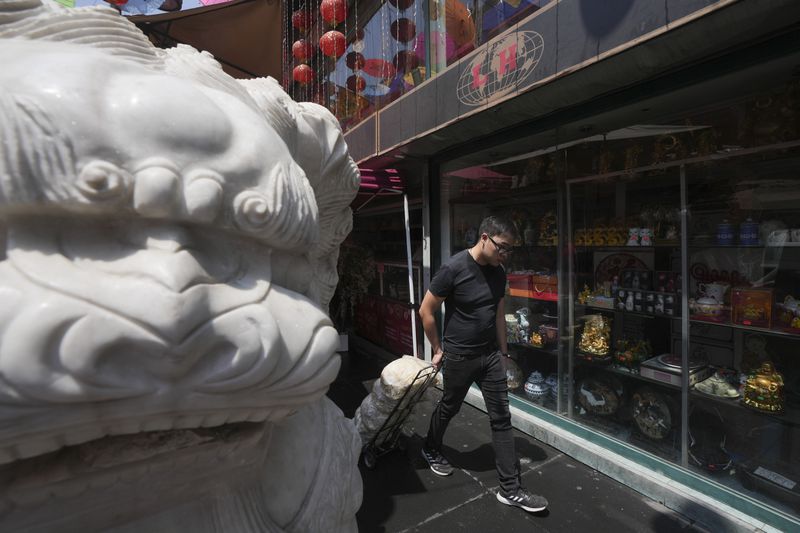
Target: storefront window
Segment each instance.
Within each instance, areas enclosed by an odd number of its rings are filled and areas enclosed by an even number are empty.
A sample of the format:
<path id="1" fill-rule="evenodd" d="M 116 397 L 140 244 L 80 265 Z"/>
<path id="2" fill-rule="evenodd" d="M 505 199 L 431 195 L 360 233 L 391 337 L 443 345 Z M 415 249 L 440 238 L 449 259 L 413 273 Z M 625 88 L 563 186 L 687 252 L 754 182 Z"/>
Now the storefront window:
<path id="1" fill-rule="evenodd" d="M 800 90 L 794 81 L 753 96 L 710 106 L 697 113 L 672 114 L 661 120 L 615 128 L 499 162 L 459 168 L 456 161 L 445 165 L 441 208 L 448 225 L 442 248 L 443 257 L 475 242 L 481 217 L 501 213 L 514 219 L 520 234 L 519 246 L 508 264 L 507 314 L 508 334 L 521 377 L 509 381 L 510 393 L 530 405 L 547 408 L 618 441 L 695 472 L 714 482 L 793 515 L 800 509 L 800 255 Z"/>
<path id="2" fill-rule="evenodd" d="M 454 170 L 443 177 L 445 195 L 443 212 L 449 213 L 449 246 L 443 255 L 447 257 L 475 244 L 481 219 L 490 215 L 503 215 L 515 224 L 520 240 L 505 265 L 509 282 L 505 300 L 507 339 L 514 364 L 509 383 L 511 394 L 556 411 L 559 387 L 558 374 L 558 308 L 556 178 L 561 169 L 556 157 L 546 155 L 535 160 L 527 159 L 491 166 L 477 166 Z"/>

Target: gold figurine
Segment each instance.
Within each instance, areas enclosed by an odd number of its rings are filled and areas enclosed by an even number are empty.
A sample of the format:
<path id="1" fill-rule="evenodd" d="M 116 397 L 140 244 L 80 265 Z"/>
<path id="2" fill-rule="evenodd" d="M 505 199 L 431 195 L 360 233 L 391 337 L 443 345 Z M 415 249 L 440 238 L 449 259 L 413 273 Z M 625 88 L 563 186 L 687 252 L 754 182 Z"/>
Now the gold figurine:
<path id="1" fill-rule="evenodd" d="M 758 370 L 750 374 L 745 383 L 743 399 L 745 404 L 758 410 L 775 413 L 783 411 L 783 393 L 784 383 L 783 376 L 775 370 L 772 362 L 765 362 Z"/>
<path id="2" fill-rule="evenodd" d="M 580 351 L 590 355 L 605 357 L 609 354 L 611 337 L 610 330 L 610 319 L 600 315 L 588 315 L 578 346 Z"/>

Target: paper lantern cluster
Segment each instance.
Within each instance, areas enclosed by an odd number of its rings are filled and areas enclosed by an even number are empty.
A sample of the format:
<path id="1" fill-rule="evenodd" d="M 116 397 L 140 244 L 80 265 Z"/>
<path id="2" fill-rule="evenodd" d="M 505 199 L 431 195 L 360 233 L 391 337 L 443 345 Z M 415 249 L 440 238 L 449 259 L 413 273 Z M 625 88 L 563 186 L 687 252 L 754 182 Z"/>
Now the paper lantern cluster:
<path id="1" fill-rule="evenodd" d="M 414 21 L 405 17 L 399 17 L 390 24 L 390 33 L 395 40 L 400 44 L 407 47 L 417 36 L 417 30 Z M 404 48 L 398 51 L 393 58 L 392 63 L 396 74 L 398 73 L 402 75 L 410 72 L 420 66 L 420 59 L 413 49 Z M 414 5 L 414 0 L 389 0 L 392 5 L 396 7 L 399 11 L 403 11 Z"/>
<path id="2" fill-rule="evenodd" d="M 291 14 L 291 26 L 303 36 L 295 41 L 292 46 L 292 55 L 296 63 L 293 72 L 293 81 L 304 85 L 312 83 L 316 74 L 309 64 L 313 57 L 317 47 L 323 55 L 328 58 L 337 59 L 343 55 L 347 45 L 345 35 L 334 28 L 346 20 L 347 16 L 347 0 L 322 0 L 319 5 L 319 12 L 321 21 L 331 28 L 320 36 L 317 43 L 313 43 L 311 38 L 306 34 L 316 25 L 310 10 L 300 9 Z"/>

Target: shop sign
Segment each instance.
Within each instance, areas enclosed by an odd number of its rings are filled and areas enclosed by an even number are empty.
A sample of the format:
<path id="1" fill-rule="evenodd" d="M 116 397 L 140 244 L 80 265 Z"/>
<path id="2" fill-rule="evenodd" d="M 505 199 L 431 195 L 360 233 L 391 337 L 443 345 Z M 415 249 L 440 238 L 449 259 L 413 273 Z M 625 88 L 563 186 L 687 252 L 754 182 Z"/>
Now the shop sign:
<path id="1" fill-rule="evenodd" d="M 475 106 L 485 104 L 488 98 L 503 96 L 513 91 L 534 71 L 542 56 L 544 48 L 544 40 L 539 33 L 532 31 L 517 31 L 489 44 L 475 55 L 467 64 L 459 79 L 457 93 L 459 99 L 464 105 Z"/>

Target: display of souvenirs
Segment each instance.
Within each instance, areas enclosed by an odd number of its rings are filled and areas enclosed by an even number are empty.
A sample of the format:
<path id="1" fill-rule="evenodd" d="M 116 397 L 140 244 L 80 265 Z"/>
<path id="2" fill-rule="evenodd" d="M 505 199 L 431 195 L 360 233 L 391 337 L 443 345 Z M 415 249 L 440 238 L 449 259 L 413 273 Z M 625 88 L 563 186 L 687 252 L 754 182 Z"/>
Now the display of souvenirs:
<path id="1" fill-rule="evenodd" d="M 640 374 L 645 377 L 680 387 L 682 383 L 681 377 L 682 373 L 682 359 L 680 355 L 665 353 L 644 361 L 640 364 Z M 691 386 L 708 378 L 713 371 L 708 366 L 708 361 L 693 353 L 689 360 L 689 385 Z"/>
<path id="2" fill-rule="evenodd" d="M 509 357 L 502 357 L 505 370 L 508 388 L 511 390 L 516 390 L 522 386 L 524 377 L 523 373 L 519 366 L 514 360 Z"/>
<path id="3" fill-rule="evenodd" d="M 800 330 L 800 300 L 797 299 L 790 295 L 785 297 L 783 302 L 776 303 L 776 325 L 782 328 L 789 329 L 795 329 Z"/>
<path id="4" fill-rule="evenodd" d="M 673 420 L 672 411 L 670 407 L 671 401 L 667 396 L 648 387 L 643 387 L 635 392 L 631 397 L 633 419 L 636 426 L 646 437 L 656 440 L 662 440 L 669 434 L 672 429 Z"/>
<path id="5" fill-rule="evenodd" d="M 557 317 L 547 315 L 543 315 L 544 323 L 539 326 L 539 332 L 542 338 L 543 345 L 549 348 L 553 348 L 557 346 L 559 338 L 558 332 Z"/>
<path id="6" fill-rule="evenodd" d="M 517 343 L 524 342 L 525 337 L 522 335 L 518 318 L 513 314 L 506 314 L 505 317 L 507 342 L 512 343 Z"/>
<path id="7" fill-rule="evenodd" d="M 784 408 L 784 380 L 782 375 L 775 370 L 772 362 L 764 362 L 759 369 L 748 376 L 745 383 L 743 394 L 743 400 L 744 404 L 755 409 L 767 412 L 782 412 Z"/>
<path id="8" fill-rule="evenodd" d="M 648 359 L 652 356 L 652 350 L 649 341 L 641 340 L 631 340 L 623 339 L 616 342 L 616 350 L 614 354 L 614 366 L 619 369 L 634 373 L 639 373 L 639 368 L 641 361 Z"/>
<path id="9" fill-rule="evenodd" d="M 584 316 L 585 322 L 578 346 L 579 351 L 593 359 L 596 358 L 604 359 L 608 358 L 610 354 L 611 334 L 611 319 L 602 315 L 597 314 Z"/>
<path id="10" fill-rule="evenodd" d="M 574 244 L 577 246 L 622 246 L 625 242 L 625 234 L 622 227 L 606 227 L 601 226 L 597 227 L 580 229 L 575 229 Z"/>
<path id="11" fill-rule="evenodd" d="M 731 399 L 739 398 L 740 395 L 736 388 L 718 371 L 708 378 L 695 384 L 694 387 L 696 391 L 712 396 Z"/>
<path id="12" fill-rule="evenodd" d="M 771 328 L 771 319 L 773 292 L 773 289 L 756 288 L 735 288 L 732 292 L 731 302 L 732 306 L 732 319 L 735 324 L 767 328 Z"/>
<path id="13" fill-rule="evenodd" d="M 653 246 L 654 242 L 654 238 L 653 229 L 646 227 L 641 228 L 636 227 L 628 229 L 628 236 L 626 244 L 628 246 Z"/>
<path id="14" fill-rule="evenodd" d="M 612 376 L 592 377 L 584 378 L 578 383 L 577 394 L 579 403 L 588 413 L 606 416 L 614 414 L 619 408 L 622 403 L 624 392 L 621 382 Z"/>
<path id="15" fill-rule="evenodd" d="M 531 334 L 530 340 L 530 344 L 535 347 L 539 348 L 543 348 L 544 346 L 543 338 L 541 334 L 537 331 Z"/>
<path id="16" fill-rule="evenodd" d="M 585 305 L 592 293 L 588 285 L 584 284 L 583 290 L 578 294 L 577 298 L 578 304 Z"/>
<path id="17" fill-rule="evenodd" d="M 538 371 L 533 371 L 529 376 L 525 383 L 524 390 L 526 395 L 531 399 L 535 401 L 542 401 L 548 394 L 549 396 L 550 389 L 541 373 Z"/>
<path id="18" fill-rule="evenodd" d="M 545 245 L 554 246 L 558 244 L 558 233 L 556 216 L 554 211 L 549 211 L 540 219 L 538 245 Z"/>

